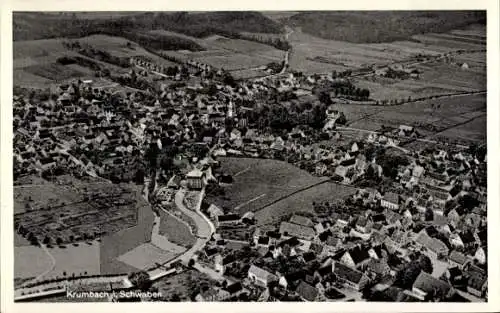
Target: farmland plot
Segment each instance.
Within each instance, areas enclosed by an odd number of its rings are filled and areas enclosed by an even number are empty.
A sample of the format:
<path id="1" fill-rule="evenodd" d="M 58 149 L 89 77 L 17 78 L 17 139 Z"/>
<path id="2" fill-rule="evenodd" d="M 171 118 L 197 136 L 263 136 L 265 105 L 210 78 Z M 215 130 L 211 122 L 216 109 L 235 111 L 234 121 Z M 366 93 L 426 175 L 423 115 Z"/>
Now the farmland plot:
<path id="1" fill-rule="evenodd" d="M 333 202 L 344 198 L 356 192 L 356 188 L 349 186 L 339 185 L 331 182 L 327 182 L 295 194 L 287 198 L 277 202 L 261 210 L 256 212 L 255 216 L 257 220 L 257 224 L 264 224 L 277 221 L 280 221 L 280 217 L 288 214 L 302 211 L 303 212 L 313 212 L 312 202 Z"/>
<path id="2" fill-rule="evenodd" d="M 459 136 L 464 138 L 469 135 L 471 140 L 480 140 L 486 136 L 484 125 L 485 118 L 486 106 L 486 98 L 485 94 L 475 95 L 459 96 L 420 101 L 396 106 L 386 107 L 367 106 L 357 105 L 343 106 L 350 127 L 372 130 L 380 129 L 380 125 L 389 125 L 397 127 L 401 124 L 414 125 L 419 129 L 425 130 L 422 127 L 433 125 L 438 129 L 447 128 L 452 129 L 436 134 L 445 137 L 452 138 L 455 130 Z"/>
<path id="3" fill-rule="evenodd" d="M 85 243 L 76 247 L 72 245 L 67 246 L 63 248 L 56 247 L 48 250 L 48 255 L 42 248 L 33 246 L 17 247 L 14 250 L 15 257 L 14 272 L 15 277 L 34 277 L 47 272 L 42 278 L 46 279 L 58 277 L 61 278 L 65 276 L 70 277 L 73 273 L 76 275 L 92 275 L 100 273 L 99 250 L 99 244 L 95 242 L 90 245 Z M 53 266 L 53 260 L 56 265 Z"/>
<path id="4" fill-rule="evenodd" d="M 225 192 L 224 196 L 218 196 L 207 194 L 206 201 L 232 212 L 234 210 L 242 214 L 246 212 L 258 210 L 259 208 L 293 192 L 322 181 L 322 178 L 314 177 L 309 173 L 299 169 L 292 165 L 282 161 L 262 159 L 240 158 L 221 158 L 222 173 L 223 172 L 233 176 L 234 182 L 224 188 Z"/>
<path id="5" fill-rule="evenodd" d="M 165 251 L 155 246 L 150 243 L 145 243 L 122 255 L 117 260 L 134 267 L 140 270 L 144 270 L 154 266 L 156 262 L 162 264 L 169 261 L 175 257 L 179 253 L 176 251 Z"/>
<path id="6" fill-rule="evenodd" d="M 262 66 L 272 62 L 278 62 L 282 60 L 285 52 L 264 44 L 247 40 L 226 38 L 218 35 L 214 35 L 205 39 L 200 43 L 208 50 L 193 52 L 167 52 L 168 55 L 177 56 L 184 60 L 191 59 L 207 64 L 211 65 L 217 68 L 223 68 L 230 71 L 250 69 Z"/>
<path id="7" fill-rule="evenodd" d="M 188 226 L 177 219 L 171 215 L 164 212 L 160 210 L 160 220 L 159 231 L 160 235 L 164 235 L 168 240 L 175 244 L 183 246 L 190 246 L 194 244 L 195 238 Z"/>

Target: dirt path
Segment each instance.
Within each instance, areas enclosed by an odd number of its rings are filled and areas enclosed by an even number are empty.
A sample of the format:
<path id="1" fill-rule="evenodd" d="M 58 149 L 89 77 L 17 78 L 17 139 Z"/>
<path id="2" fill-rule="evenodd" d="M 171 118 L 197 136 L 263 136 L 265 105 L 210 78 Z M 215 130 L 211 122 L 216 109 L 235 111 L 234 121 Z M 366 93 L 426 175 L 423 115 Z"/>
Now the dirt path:
<path id="1" fill-rule="evenodd" d="M 235 207 L 233 210 L 236 211 L 242 207 L 251 203 L 265 196 L 266 196 L 265 192 L 264 194 L 262 194 L 241 204 Z"/>
<path id="2" fill-rule="evenodd" d="M 41 245 L 41 247 L 46 253 L 50 259 L 51 261 L 51 265 L 47 270 L 40 274 L 38 276 L 31 280 L 29 280 L 23 283 L 19 288 L 22 288 L 27 285 L 31 283 L 35 282 L 39 280 L 52 271 L 53 271 L 56 265 L 56 260 L 45 245 Z"/>

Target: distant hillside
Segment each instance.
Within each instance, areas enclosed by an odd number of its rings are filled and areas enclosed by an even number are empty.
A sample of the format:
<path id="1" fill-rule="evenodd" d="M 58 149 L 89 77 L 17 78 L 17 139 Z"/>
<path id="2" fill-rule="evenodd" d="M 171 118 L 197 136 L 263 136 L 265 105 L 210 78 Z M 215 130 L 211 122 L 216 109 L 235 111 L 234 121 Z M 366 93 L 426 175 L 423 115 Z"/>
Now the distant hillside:
<path id="1" fill-rule="evenodd" d="M 83 19 L 81 14 L 54 14 L 15 12 L 13 16 L 13 40 L 28 40 L 64 37 L 82 37 L 94 34 L 105 34 L 117 36 L 121 36 L 125 33 L 139 33 L 159 29 L 172 31 L 195 37 L 205 37 L 216 34 L 234 37 L 238 37 L 240 32 L 265 33 L 278 33 L 282 31 L 281 25 L 257 12 L 218 12 L 192 13 L 182 12 L 168 13 L 144 12 L 131 15 L 124 15 L 94 18 L 88 15 Z M 199 50 L 200 49 L 194 41 L 179 37 L 175 44 L 179 45 L 179 49 Z"/>
<path id="2" fill-rule="evenodd" d="M 283 30 L 281 25 L 258 12 L 199 12 L 151 13 L 153 12 L 134 17 L 134 21 L 151 29 L 163 29 L 173 31 L 200 38 L 216 34 L 221 35 L 237 37 L 240 32 L 262 33 L 281 33 Z"/>
<path id="3" fill-rule="evenodd" d="M 14 13 L 13 22 L 13 37 L 14 41 L 22 41 L 55 38 L 79 38 L 97 34 L 101 34 L 120 37 L 139 43 L 143 47 L 151 49 L 174 50 L 184 50 L 199 51 L 204 49 L 194 41 L 180 36 L 167 36 L 146 34 L 144 31 L 146 26 L 135 23 L 133 17 L 127 16 L 115 18 L 80 18 L 75 15 L 62 14 L 24 13 Z"/>
<path id="4" fill-rule="evenodd" d="M 336 11 L 334 12 L 301 12 L 289 18 L 286 23 L 296 27 L 301 27 L 302 32 L 326 39 L 359 43 L 371 43 L 390 42 L 398 40 L 408 40 L 413 35 L 431 32 L 442 33 L 453 29 L 462 28 L 475 23 L 486 24 L 486 11 L 357 11 Z"/>

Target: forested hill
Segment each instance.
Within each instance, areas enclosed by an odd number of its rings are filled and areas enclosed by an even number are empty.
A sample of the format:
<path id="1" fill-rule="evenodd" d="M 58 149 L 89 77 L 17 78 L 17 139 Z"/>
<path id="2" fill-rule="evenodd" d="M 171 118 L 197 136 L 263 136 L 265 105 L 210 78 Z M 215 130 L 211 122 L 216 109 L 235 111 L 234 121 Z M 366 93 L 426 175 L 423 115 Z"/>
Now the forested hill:
<path id="1" fill-rule="evenodd" d="M 77 38 L 99 33 L 109 34 L 119 36 L 126 32 L 144 32 L 155 29 L 163 29 L 180 33 L 195 37 L 204 37 L 216 34 L 234 37 L 238 36 L 239 32 L 278 33 L 282 31 L 281 25 L 257 12 L 167 12 L 163 13 L 149 12 L 139 12 L 131 14 L 105 16 L 98 14 L 93 18 L 91 13 L 77 13 L 71 14 L 14 12 L 13 17 L 13 37 L 14 41 L 64 37 Z"/>
<path id="2" fill-rule="evenodd" d="M 371 43 L 390 42 L 398 40 L 408 40 L 414 35 L 431 32 L 438 33 L 447 32 L 451 30 L 465 27 L 472 24 L 486 24 L 486 11 L 480 11 L 338 11 L 324 12 L 316 11 L 314 12 L 301 12 L 286 19 L 286 23 L 296 27 L 300 27 L 303 32 L 326 39 L 359 43 Z"/>

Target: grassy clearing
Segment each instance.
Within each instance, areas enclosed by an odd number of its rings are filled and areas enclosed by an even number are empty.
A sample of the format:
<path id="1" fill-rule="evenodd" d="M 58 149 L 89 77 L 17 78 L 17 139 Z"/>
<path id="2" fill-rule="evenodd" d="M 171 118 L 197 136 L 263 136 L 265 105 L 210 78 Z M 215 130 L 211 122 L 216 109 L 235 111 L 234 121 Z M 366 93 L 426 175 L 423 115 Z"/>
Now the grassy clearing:
<path id="1" fill-rule="evenodd" d="M 186 247 L 193 245 L 196 240 L 189 228 L 189 227 L 172 216 L 162 211 L 159 212 L 161 216 L 159 230 L 160 235 L 164 235 L 168 240 L 175 244 Z"/>
<path id="2" fill-rule="evenodd" d="M 14 247 L 14 278 L 27 278 L 36 277 L 41 274 L 50 269 L 52 265 L 52 261 L 45 251 L 39 247 L 31 246 L 25 246 L 21 247 Z"/>
<path id="3" fill-rule="evenodd" d="M 126 253 L 147 242 L 151 241 L 151 237 L 154 219 L 154 215 L 149 205 L 144 205 L 138 209 L 137 220 L 137 224 L 132 227 L 124 229 L 116 233 L 102 237 L 100 257 L 101 261 L 101 272 L 107 274 L 126 273 L 130 271 L 131 266 L 117 260 L 118 257 Z"/>
<path id="4" fill-rule="evenodd" d="M 162 264 L 174 258 L 178 254 L 174 251 L 170 252 L 166 251 L 154 246 L 150 243 L 145 243 L 126 253 L 117 258 L 118 260 L 129 265 L 134 267 L 138 269 L 147 269 L 155 265 L 156 262 Z"/>
<path id="5" fill-rule="evenodd" d="M 64 248 L 53 248 L 48 250 L 55 260 L 55 267 L 42 278 L 46 279 L 59 277 L 60 278 L 65 276 L 70 277 L 74 273 L 76 276 L 81 275 L 91 275 L 100 273 L 99 245 L 96 241 L 91 244 L 83 243 L 76 247 L 71 245 Z M 28 277 L 35 277 L 52 268 L 52 260 L 42 248 L 31 246 L 15 247 L 14 252 L 15 261 L 14 264 L 14 275 L 21 278 Z"/>
<path id="6" fill-rule="evenodd" d="M 347 69 L 360 68 L 372 65 L 380 66 L 410 59 L 418 54 L 431 55 L 437 55 L 462 49 L 469 50 L 486 50 L 486 45 L 480 40 L 475 39 L 474 35 L 470 34 L 458 36 L 451 33 L 441 34 L 426 34 L 417 36 L 408 40 L 393 41 L 381 43 L 371 43 L 349 42 L 336 37 L 332 40 L 319 38 L 317 34 L 303 32 L 303 28 L 295 28 L 293 33 L 289 36 L 289 40 L 293 47 L 290 57 L 290 68 L 310 74 L 315 73 L 327 73 L 333 70 L 341 71 Z M 481 77 L 470 77 L 465 73 L 482 72 L 484 77 L 484 67 L 471 62 L 469 70 L 461 73 L 459 66 L 448 68 L 430 68 L 428 74 L 416 82 L 415 91 L 407 92 L 408 87 L 403 84 L 398 87 L 395 81 L 385 88 L 383 82 L 377 82 L 372 87 L 372 95 L 377 99 L 387 98 L 393 90 L 406 96 L 411 95 L 411 92 L 419 93 L 418 88 L 430 87 L 435 83 L 452 86 L 447 88 L 439 87 L 443 89 L 456 89 L 456 84 L 450 83 L 447 79 L 460 79 L 465 82 L 472 81 L 473 87 L 468 88 L 476 88 L 474 82 L 478 81 L 478 84 L 484 84 Z M 484 25 L 474 26 L 474 32 L 480 34 L 487 33 Z M 485 53 L 481 52 L 476 58 L 484 58 Z M 435 75 L 442 75 L 442 79 L 438 80 Z M 468 87 L 466 85 L 458 84 L 458 86 Z M 356 29 L 350 29 L 354 34 Z M 424 77 L 428 75 L 432 77 Z"/>
<path id="7" fill-rule="evenodd" d="M 225 196 L 215 196 L 207 194 L 206 201 L 231 211 L 235 208 L 239 206 L 238 213 L 244 213 L 248 211 L 254 211 L 267 204 L 283 196 L 323 180 L 313 176 L 305 171 L 299 169 L 292 165 L 282 161 L 261 159 L 243 158 L 221 158 L 221 172 L 227 173 L 233 176 L 234 182 L 225 188 Z"/>
<path id="8" fill-rule="evenodd" d="M 486 133 L 485 125 L 486 117 L 486 94 L 477 94 L 475 95 L 448 97 L 416 102 L 395 106 L 383 107 L 359 105 L 342 105 L 338 104 L 333 106 L 345 112 L 350 127 L 372 130 L 378 130 L 383 125 L 397 127 L 402 124 L 416 126 L 418 130 L 424 133 L 428 132 L 433 133 L 444 128 L 451 128 L 437 135 L 449 138 L 456 138 L 469 139 L 473 141 L 485 139 Z"/>
<path id="9" fill-rule="evenodd" d="M 57 64 L 50 64 L 46 65 L 31 65 L 23 69 L 29 73 L 57 82 L 71 78 L 79 78 L 84 76 L 85 74 L 69 67 Z"/>
<path id="10" fill-rule="evenodd" d="M 482 142 L 486 141 L 486 136 L 487 132 L 486 128 L 487 122 L 487 118 L 486 114 L 482 114 L 476 118 L 471 121 L 466 123 L 439 133 L 432 137 L 443 137 L 465 141 L 473 141 Z"/>
<path id="11" fill-rule="evenodd" d="M 356 192 L 356 188 L 350 186 L 340 185 L 328 182 L 323 184 L 322 184 L 295 194 L 283 200 L 256 212 L 257 224 L 265 224 L 277 221 L 280 221 L 281 216 L 297 212 L 313 212 L 312 202 L 322 202 L 327 201 L 331 202 L 342 199 Z"/>

